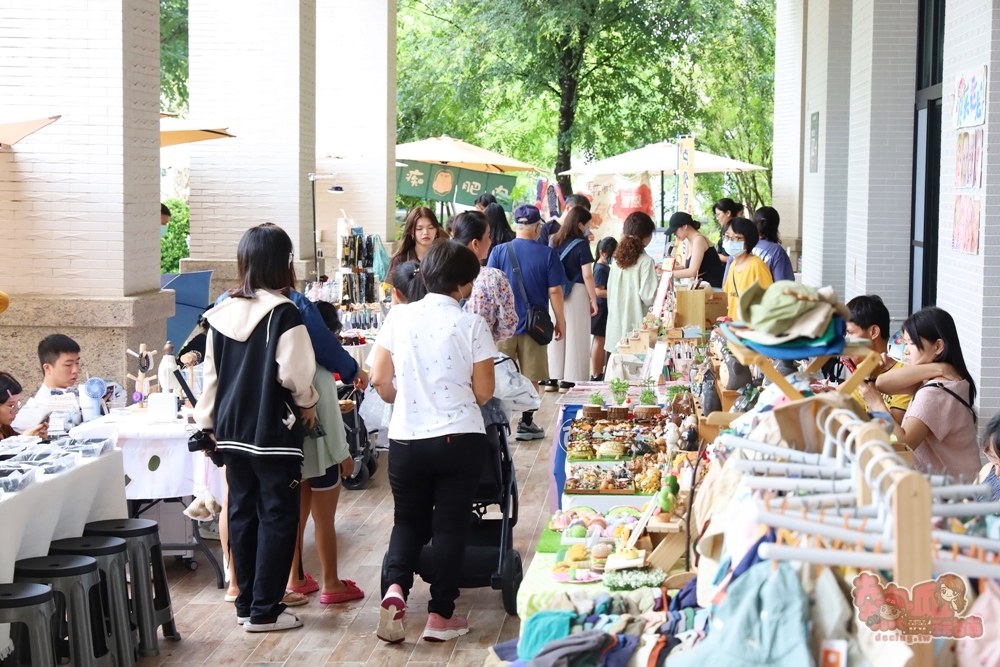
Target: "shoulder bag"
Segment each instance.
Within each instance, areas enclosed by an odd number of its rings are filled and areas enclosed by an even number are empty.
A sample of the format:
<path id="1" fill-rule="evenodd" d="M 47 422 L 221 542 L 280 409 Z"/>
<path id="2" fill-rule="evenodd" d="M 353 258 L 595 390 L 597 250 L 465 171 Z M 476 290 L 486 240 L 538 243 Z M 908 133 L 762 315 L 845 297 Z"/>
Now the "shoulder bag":
<path id="1" fill-rule="evenodd" d="M 578 238 L 571 241 L 559 254 L 560 264 L 572 249 L 578 244 L 583 242 L 583 239 Z M 574 286 L 574 282 L 567 279 L 567 281 L 562 286 L 564 298 L 568 297 Z"/>
<path id="2" fill-rule="evenodd" d="M 533 305 L 528 299 L 512 242 L 507 245 L 510 256 L 514 274 L 522 297 L 526 305 L 527 314 L 526 319 L 526 332 L 538 345 L 546 346 L 552 341 L 554 334 L 554 326 L 547 308 Z"/>

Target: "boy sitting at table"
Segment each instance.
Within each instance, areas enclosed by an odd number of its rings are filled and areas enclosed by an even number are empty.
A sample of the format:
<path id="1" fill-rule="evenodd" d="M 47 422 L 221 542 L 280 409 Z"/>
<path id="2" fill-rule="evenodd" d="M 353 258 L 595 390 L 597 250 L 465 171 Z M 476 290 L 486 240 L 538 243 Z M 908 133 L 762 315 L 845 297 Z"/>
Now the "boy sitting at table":
<path id="1" fill-rule="evenodd" d="M 78 420 L 79 414 L 79 400 L 76 385 L 80 369 L 80 347 L 73 339 L 61 334 L 53 334 L 43 339 L 38 346 L 38 358 L 43 371 L 43 383 L 35 395 L 23 406 L 12 424 L 12 428 L 20 434 L 47 420 L 50 413 L 54 411 L 66 411 L 71 413 L 71 419 Z"/>

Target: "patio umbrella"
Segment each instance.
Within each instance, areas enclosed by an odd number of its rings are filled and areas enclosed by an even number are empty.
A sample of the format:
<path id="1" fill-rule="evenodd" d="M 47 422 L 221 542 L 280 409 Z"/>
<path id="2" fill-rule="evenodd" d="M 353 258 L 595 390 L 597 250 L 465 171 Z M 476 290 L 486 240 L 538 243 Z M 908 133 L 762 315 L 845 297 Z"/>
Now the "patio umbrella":
<path id="1" fill-rule="evenodd" d="M 209 294 L 212 271 L 201 271 L 189 273 L 178 274 L 163 285 L 161 289 L 175 290 L 175 315 L 167 319 L 167 340 L 173 342 L 175 349 L 179 350 L 197 324 L 199 316 L 210 307 Z"/>
<path id="2" fill-rule="evenodd" d="M 453 167 L 485 172 L 499 173 L 529 171 L 540 172 L 541 170 L 531 165 L 445 135 L 441 137 L 431 138 L 396 146 L 396 161 L 408 161 L 406 160 L 447 165 Z"/>
<path id="3" fill-rule="evenodd" d="M 0 150 L 10 149 L 15 144 L 26 137 L 44 127 L 58 120 L 61 116 L 57 115 L 55 116 L 32 120 L 0 124 Z"/>
<path id="4" fill-rule="evenodd" d="M 598 175 L 613 174 L 659 173 L 673 175 L 677 169 L 677 146 L 669 142 L 660 142 L 572 169 L 563 172 L 559 175 L 576 174 Z M 766 168 L 737 160 L 696 150 L 693 161 L 695 173 L 764 171 Z"/>
<path id="5" fill-rule="evenodd" d="M 175 145 L 236 136 L 229 133 L 225 127 L 212 127 L 190 121 L 173 118 L 168 115 L 160 119 L 160 130 L 161 148 Z"/>

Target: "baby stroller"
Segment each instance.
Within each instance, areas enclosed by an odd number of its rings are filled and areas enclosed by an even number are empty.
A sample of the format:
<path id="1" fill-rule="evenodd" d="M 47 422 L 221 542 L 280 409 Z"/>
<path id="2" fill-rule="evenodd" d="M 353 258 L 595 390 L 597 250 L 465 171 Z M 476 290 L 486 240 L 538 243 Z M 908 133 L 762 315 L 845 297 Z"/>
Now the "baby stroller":
<path id="1" fill-rule="evenodd" d="M 508 443 L 509 427 L 508 420 L 497 399 L 491 399 L 497 404 L 490 410 L 490 403 L 483 407 L 484 416 L 493 415 L 487 421 L 486 430 L 491 452 L 483 471 L 470 519 L 471 523 L 459 587 L 464 588 L 490 587 L 501 592 L 505 611 L 514 616 L 517 612 L 516 597 L 523 575 L 521 554 L 513 548 L 513 529 L 518 519 L 518 494 L 514 465 Z M 434 558 L 434 547 L 432 542 L 423 547 L 415 572 L 427 582 Z M 499 505 L 501 518 L 485 518 L 488 507 Z M 387 590 L 385 557 L 382 572 L 382 596 Z"/>
<path id="2" fill-rule="evenodd" d="M 359 412 L 363 398 L 363 392 L 357 392 L 350 384 L 338 388 L 338 398 L 343 401 L 350 397 L 355 401 L 355 405 L 350 412 L 343 414 L 343 418 L 350 454 L 354 460 L 354 470 L 351 476 L 343 478 L 342 482 L 344 487 L 351 490 L 358 490 L 364 488 L 369 480 L 375 473 L 378 467 L 378 453 L 370 442 L 368 430 Z"/>

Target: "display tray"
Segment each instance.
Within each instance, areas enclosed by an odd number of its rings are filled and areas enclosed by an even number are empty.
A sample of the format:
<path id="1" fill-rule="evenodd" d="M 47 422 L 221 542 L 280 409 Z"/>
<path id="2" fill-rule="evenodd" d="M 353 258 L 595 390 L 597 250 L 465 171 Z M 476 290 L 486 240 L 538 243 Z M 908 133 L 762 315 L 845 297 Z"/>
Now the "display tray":
<path id="1" fill-rule="evenodd" d="M 587 458 L 580 458 L 568 457 L 567 460 L 570 463 L 618 463 L 630 461 L 634 458 L 630 455 L 624 455 L 616 458 L 601 457 Z"/>
<path id="2" fill-rule="evenodd" d="M 564 489 L 564 494 L 569 495 L 627 495 L 632 496 L 637 495 L 634 490 L 627 489 L 601 490 L 600 489 L 590 490 L 576 488 L 574 489 Z"/>

